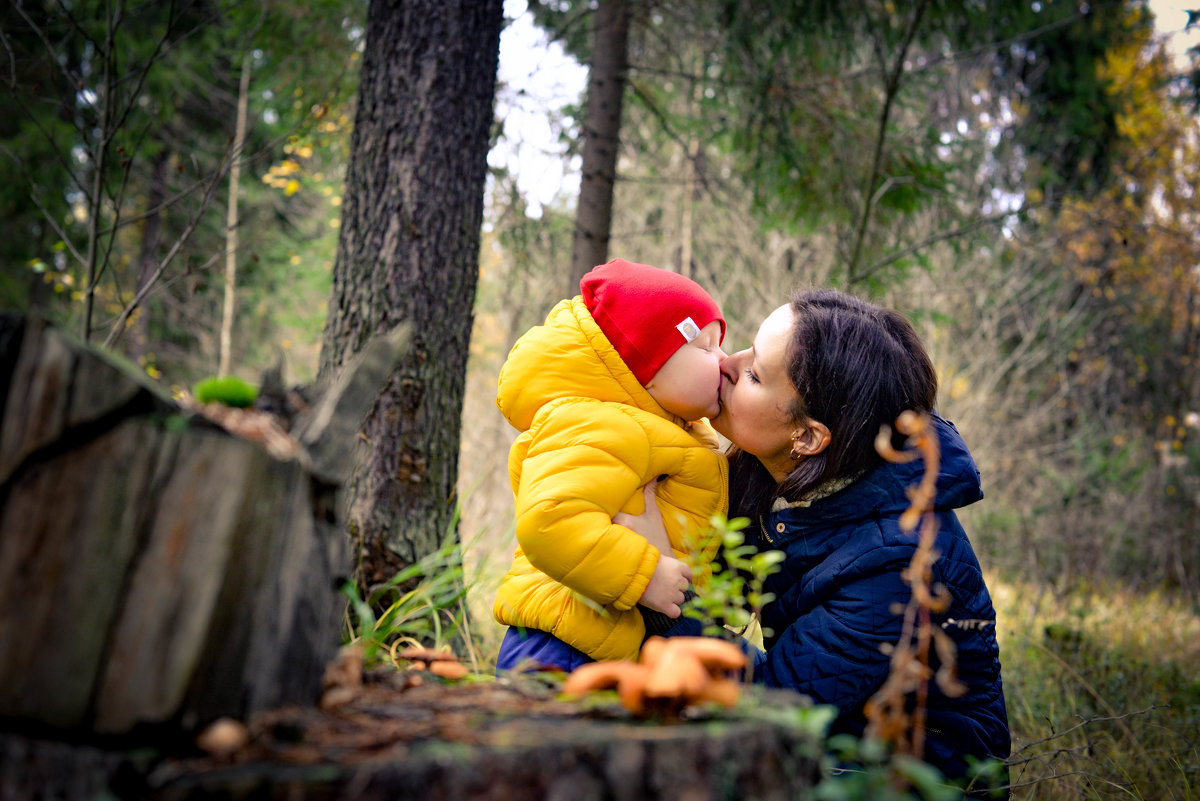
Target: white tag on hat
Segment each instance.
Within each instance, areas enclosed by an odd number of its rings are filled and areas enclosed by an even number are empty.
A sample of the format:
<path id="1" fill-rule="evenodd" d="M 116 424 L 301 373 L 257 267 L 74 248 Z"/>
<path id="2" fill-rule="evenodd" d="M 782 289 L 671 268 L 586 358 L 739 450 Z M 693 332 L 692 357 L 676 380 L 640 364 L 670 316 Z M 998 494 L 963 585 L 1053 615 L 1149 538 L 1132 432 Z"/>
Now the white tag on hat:
<path id="1" fill-rule="evenodd" d="M 687 317 L 675 327 L 681 333 L 687 342 L 691 342 L 699 336 L 700 330 L 691 317 Z"/>

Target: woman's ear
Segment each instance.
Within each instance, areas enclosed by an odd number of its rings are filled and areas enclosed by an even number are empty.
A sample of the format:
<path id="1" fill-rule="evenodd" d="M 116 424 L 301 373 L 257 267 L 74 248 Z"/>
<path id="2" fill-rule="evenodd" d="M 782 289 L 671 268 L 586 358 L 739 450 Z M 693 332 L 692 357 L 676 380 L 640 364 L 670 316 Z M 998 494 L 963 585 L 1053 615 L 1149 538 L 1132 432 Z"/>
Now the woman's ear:
<path id="1" fill-rule="evenodd" d="M 831 432 L 826 425 L 809 417 L 799 425 L 792 433 L 792 448 L 791 455 L 793 459 L 801 459 L 819 454 L 827 448 L 831 440 Z"/>

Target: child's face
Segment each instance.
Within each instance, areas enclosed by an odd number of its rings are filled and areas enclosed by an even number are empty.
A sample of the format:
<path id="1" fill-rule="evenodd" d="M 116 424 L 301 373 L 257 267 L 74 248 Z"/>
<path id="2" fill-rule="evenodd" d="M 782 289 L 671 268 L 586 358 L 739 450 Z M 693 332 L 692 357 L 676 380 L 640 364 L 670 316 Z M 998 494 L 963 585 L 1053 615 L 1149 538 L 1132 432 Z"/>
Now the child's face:
<path id="1" fill-rule="evenodd" d="M 720 410 L 719 397 L 721 379 L 720 362 L 725 356 L 720 347 L 721 327 L 719 322 L 713 321 L 704 327 L 694 340 L 681 346 L 664 364 L 645 388 L 665 410 L 690 421 L 717 415 Z"/>

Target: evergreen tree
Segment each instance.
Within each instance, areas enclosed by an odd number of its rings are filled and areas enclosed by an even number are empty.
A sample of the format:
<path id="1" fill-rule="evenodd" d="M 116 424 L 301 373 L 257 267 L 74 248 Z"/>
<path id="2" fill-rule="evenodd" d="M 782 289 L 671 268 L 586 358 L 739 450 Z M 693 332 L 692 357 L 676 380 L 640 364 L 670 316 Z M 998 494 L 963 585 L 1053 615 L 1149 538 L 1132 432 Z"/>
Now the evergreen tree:
<path id="1" fill-rule="evenodd" d="M 310 238 L 308 217 L 327 213 L 290 189 L 282 194 L 257 180 L 288 142 L 315 142 L 318 129 L 341 117 L 355 41 L 357 4 L 349 0 L 321 0 L 302 11 L 284 6 L 186 0 L 108 4 L 88 0 L 74 4 L 8 3 L 0 14 L 0 29 L 14 56 L 0 91 L 6 113 L 0 127 L 0 159 L 6 176 L 0 202 L 8 212 L 0 222 L 1 298 L 9 306 L 37 305 L 46 315 L 140 359 L 151 373 L 183 384 L 216 370 L 226 226 L 224 180 L 231 162 L 241 64 L 249 57 L 254 70 L 246 143 L 240 154 L 243 173 L 239 260 L 249 301 L 268 280 L 264 273 L 294 271 L 296 264 L 267 262 L 300 238 Z M 244 302 L 235 327 L 235 363 L 274 349 L 265 343 L 280 317 L 256 302 Z M 319 295 L 328 295 L 328 276 L 317 257 L 311 267 L 325 278 Z M 293 276 L 288 286 L 307 285 Z M 314 53 L 324 68 L 314 71 Z"/>

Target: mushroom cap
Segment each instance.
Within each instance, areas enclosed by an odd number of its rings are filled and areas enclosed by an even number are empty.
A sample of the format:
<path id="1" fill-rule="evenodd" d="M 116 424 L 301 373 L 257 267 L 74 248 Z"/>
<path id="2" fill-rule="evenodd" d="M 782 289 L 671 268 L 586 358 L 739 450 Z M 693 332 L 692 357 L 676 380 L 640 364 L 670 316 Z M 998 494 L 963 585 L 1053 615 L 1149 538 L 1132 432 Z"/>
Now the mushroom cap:
<path id="1" fill-rule="evenodd" d="M 439 660 L 431 663 L 428 669 L 430 673 L 448 679 L 459 679 L 463 678 L 469 674 L 469 669 L 458 661 Z"/>
<path id="2" fill-rule="evenodd" d="M 436 650 L 421 646 L 410 646 L 399 651 L 396 655 L 397 658 L 415 661 L 422 661 L 431 663 L 438 661 L 458 661 L 456 657 L 451 652 L 442 650 Z"/>

